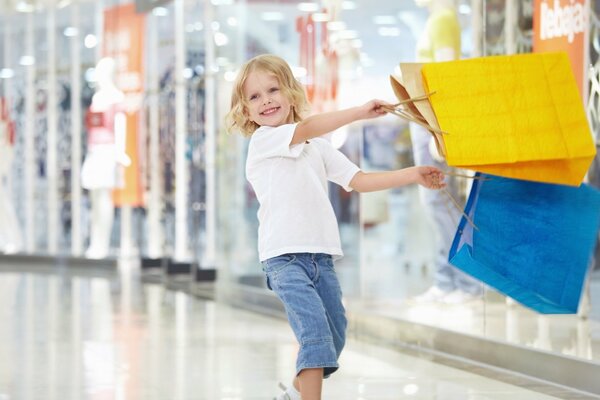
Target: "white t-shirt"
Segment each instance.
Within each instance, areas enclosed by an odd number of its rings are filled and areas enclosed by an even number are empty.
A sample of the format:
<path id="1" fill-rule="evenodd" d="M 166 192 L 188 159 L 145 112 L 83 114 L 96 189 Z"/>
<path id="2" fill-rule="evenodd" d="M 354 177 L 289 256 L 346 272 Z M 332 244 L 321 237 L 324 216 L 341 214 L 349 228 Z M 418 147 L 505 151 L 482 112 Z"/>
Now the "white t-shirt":
<path id="1" fill-rule="evenodd" d="M 261 127 L 254 132 L 250 140 L 246 165 L 246 177 L 253 187 L 260 205 L 258 212 L 259 228 L 258 237 L 259 257 L 261 261 L 283 254 L 304 252 L 330 254 L 336 258 L 343 256 L 336 217 L 328 195 L 328 180 L 340 185 L 347 191 L 353 190 L 348 186 L 354 176 L 360 169 L 326 140 L 322 138 L 315 138 L 306 143 L 289 146 L 297 124 L 287 124 L 276 127 Z"/>

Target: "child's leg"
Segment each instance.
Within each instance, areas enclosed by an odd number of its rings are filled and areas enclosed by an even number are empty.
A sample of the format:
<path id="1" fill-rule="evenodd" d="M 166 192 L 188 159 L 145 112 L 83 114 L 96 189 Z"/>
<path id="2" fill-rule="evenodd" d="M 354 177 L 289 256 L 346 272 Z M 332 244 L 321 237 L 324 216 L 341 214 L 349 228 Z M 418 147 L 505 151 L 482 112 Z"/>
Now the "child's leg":
<path id="1" fill-rule="evenodd" d="M 301 371 L 298 376 L 299 386 L 300 391 L 302 400 L 321 400 L 322 385 L 323 379 L 323 368 L 309 368 Z"/>
<path id="2" fill-rule="evenodd" d="M 296 367 L 297 374 L 306 369 L 317 369 L 321 371 L 322 375 L 329 374 L 338 369 L 338 353 L 336 344 L 337 340 L 333 336 L 328 319 L 328 313 L 318 292 L 314 285 L 320 280 L 320 269 L 315 261 L 317 255 L 305 253 L 278 256 L 264 262 L 264 269 L 267 275 L 269 285 L 282 301 L 285 307 L 289 322 L 300 345 Z"/>
<path id="3" fill-rule="evenodd" d="M 320 296 L 324 307 L 328 316 L 328 322 L 332 334 L 333 342 L 338 357 L 339 357 L 345 344 L 347 321 L 344 307 L 342 303 L 342 294 L 341 289 L 333 264 L 331 257 L 323 257 L 319 260 L 320 268 L 320 277 L 316 285 L 316 289 Z M 326 376 L 333 372 L 326 368 L 325 373 Z"/>

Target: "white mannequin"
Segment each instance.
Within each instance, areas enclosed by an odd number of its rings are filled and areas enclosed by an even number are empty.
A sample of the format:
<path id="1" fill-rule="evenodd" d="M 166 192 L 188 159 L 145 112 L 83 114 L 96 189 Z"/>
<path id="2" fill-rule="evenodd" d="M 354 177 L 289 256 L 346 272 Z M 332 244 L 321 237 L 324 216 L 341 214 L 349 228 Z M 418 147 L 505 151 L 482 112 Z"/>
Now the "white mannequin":
<path id="1" fill-rule="evenodd" d="M 434 285 L 424 293 L 416 297 L 417 301 L 427 302 L 434 301 L 452 304 L 458 304 L 479 298 L 482 293 L 481 285 L 471 277 L 449 264 L 448 255 L 461 214 L 453 205 L 448 205 L 449 200 L 444 192 L 438 191 L 424 190 L 419 188 L 420 199 L 427 210 L 427 214 L 431 216 L 432 227 L 437 238 L 438 248 L 435 261 L 435 274 Z M 421 63 L 448 61 L 460 59 L 460 26 L 455 10 L 454 0 L 415 0 L 416 6 L 429 8 L 429 16 L 425 29 L 418 41 L 417 48 L 417 61 Z M 446 171 L 449 167 L 438 153 L 431 134 L 419 125 L 411 124 L 410 127 L 414 161 L 416 165 L 433 165 Z M 447 190 L 455 199 L 460 195 L 455 181 L 447 179 L 448 185 Z"/>
<path id="2" fill-rule="evenodd" d="M 91 205 L 91 214 L 90 245 L 85 254 L 89 258 L 99 259 L 107 256 L 110 248 L 110 242 L 114 213 L 114 206 L 112 198 L 113 189 L 120 186 L 119 175 L 121 166 L 128 166 L 131 162 L 125 151 L 126 120 L 123 112 L 119 110 L 119 105 L 124 99 L 124 94 L 114 85 L 115 65 L 114 60 L 107 58 L 103 58 L 98 63 L 95 69 L 97 89 L 93 97 L 89 112 L 88 129 L 88 150 L 82 167 L 81 176 L 82 187 L 89 190 Z"/>
<path id="3" fill-rule="evenodd" d="M 8 117 L 5 106 L 4 100 L 0 98 L 0 253 L 10 254 L 15 253 L 20 251 L 23 246 L 21 232 L 13 205 L 11 198 L 10 183 L 10 175 L 13 157 L 13 145 L 9 137 L 9 126 Z"/>

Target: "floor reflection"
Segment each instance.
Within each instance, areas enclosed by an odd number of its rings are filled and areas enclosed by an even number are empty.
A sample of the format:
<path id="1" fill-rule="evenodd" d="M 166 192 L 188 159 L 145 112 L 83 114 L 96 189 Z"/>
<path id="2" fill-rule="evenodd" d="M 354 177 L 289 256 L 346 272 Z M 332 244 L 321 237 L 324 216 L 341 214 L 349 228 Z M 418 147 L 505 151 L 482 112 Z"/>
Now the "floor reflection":
<path id="1" fill-rule="evenodd" d="M 416 189 L 410 187 L 400 191 L 389 191 L 388 196 L 389 214 L 385 220 L 360 232 L 350 227 L 341 226 L 344 248 L 356 253 L 353 243 L 361 242 L 358 269 L 346 264 L 353 261 L 342 259 L 337 268 L 344 292 L 350 305 L 391 317 L 474 335 L 482 335 L 488 338 L 600 362 L 600 271 L 595 271 L 589 275 L 589 312 L 586 319 L 575 315 L 541 315 L 514 302 L 507 302 L 505 297 L 492 289 L 485 287 L 486 294 L 484 300 L 459 305 L 433 304 L 414 304 L 409 300 L 433 285 L 432 250 L 435 239 L 425 223 L 424 209 L 419 204 Z"/>
<path id="2" fill-rule="evenodd" d="M 49 273 L 0 271 L 0 400 L 58 399 L 62 400 L 147 399 L 168 400 L 191 399 L 208 400 L 269 399 L 276 394 L 278 381 L 289 382 L 297 348 L 290 329 L 283 321 L 232 308 L 223 304 L 198 299 L 181 292 L 170 291 L 160 284 L 142 284 L 135 266 L 122 264 L 118 273 L 98 277 L 70 273 L 66 270 L 53 270 Z M 532 390 L 435 363 L 428 360 L 356 342 L 350 342 L 342 358 L 340 372 L 326 382 L 324 398 L 331 400 L 416 398 L 423 399 L 543 399 L 556 398 Z M 469 318 L 463 309 L 452 317 Z M 570 351 L 581 351 L 573 346 Z"/>

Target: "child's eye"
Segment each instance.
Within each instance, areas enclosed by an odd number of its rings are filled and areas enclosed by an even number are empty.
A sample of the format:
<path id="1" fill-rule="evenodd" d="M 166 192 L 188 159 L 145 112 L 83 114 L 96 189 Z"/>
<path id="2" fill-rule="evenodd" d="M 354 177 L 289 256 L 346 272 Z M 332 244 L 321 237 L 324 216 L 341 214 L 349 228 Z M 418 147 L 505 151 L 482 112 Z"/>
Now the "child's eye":
<path id="1" fill-rule="evenodd" d="M 249 100 L 254 100 L 259 97 L 257 96 L 259 95 L 253 94 L 255 95 L 251 95 L 249 98 Z"/>
<path id="2" fill-rule="evenodd" d="M 280 89 L 276 87 L 274 87 L 269 90 L 271 93 L 274 92 L 278 91 Z"/>

